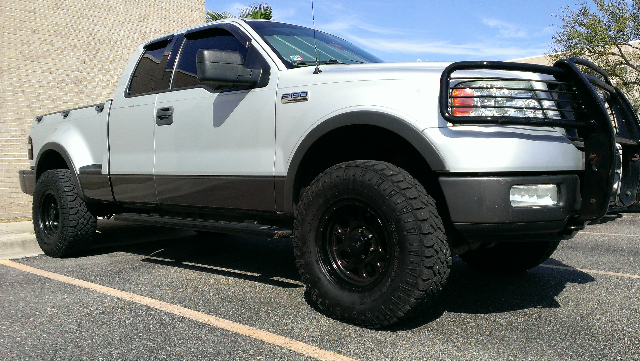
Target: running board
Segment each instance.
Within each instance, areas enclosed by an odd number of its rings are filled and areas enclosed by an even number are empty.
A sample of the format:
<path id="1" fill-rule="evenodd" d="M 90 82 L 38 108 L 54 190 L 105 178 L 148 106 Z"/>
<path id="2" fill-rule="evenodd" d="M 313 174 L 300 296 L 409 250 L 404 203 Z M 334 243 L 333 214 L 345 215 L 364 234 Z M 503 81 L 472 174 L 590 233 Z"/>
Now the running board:
<path id="1" fill-rule="evenodd" d="M 153 215 L 130 213 L 124 213 L 113 216 L 116 221 L 123 221 L 160 226 L 206 231 L 270 238 L 284 238 L 292 236 L 292 231 L 288 229 L 271 226 L 260 225 L 253 222 L 237 222 L 215 221 L 198 219 Z"/>

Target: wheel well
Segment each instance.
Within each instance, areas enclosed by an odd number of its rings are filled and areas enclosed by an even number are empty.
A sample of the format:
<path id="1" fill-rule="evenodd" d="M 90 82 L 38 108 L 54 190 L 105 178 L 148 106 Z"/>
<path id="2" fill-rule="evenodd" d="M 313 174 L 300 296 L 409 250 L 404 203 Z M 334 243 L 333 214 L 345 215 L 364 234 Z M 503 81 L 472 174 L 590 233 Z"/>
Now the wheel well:
<path id="1" fill-rule="evenodd" d="M 451 222 L 449 213 L 445 198 L 439 183 L 437 173 L 430 168 L 429 164 L 415 147 L 401 136 L 387 129 L 371 125 L 349 125 L 334 129 L 320 137 L 307 151 L 301 161 L 294 181 L 292 198 L 294 205 L 298 204 L 302 189 L 310 184 L 314 178 L 330 167 L 340 163 L 356 160 L 374 160 L 387 162 L 405 170 L 421 183 L 426 190 L 436 201 L 436 206 L 447 230 L 447 236 L 451 244 L 457 243 L 458 236 Z"/>
<path id="2" fill-rule="evenodd" d="M 298 202 L 301 189 L 310 184 L 312 180 L 325 170 L 336 164 L 354 160 L 373 160 L 384 161 L 395 165 L 405 170 L 422 183 L 425 188 L 430 189 L 437 188 L 441 193 L 436 175 L 427 162 L 413 145 L 396 133 L 377 126 L 367 125 L 350 125 L 337 128 L 320 137 L 307 151 L 301 161 L 295 178 L 293 197 L 294 203 Z"/>
<path id="3" fill-rule="evenodd" d="M 79 180 L 75 174 L 71 164 L 63 150 L 53 148 L 45 151 L 38 157 L 36 168 L 36 181 L 47 171 L 55 169 L 67 169 L 71 171 L 72 175 L 72 181 L 74 184 L 80 198 L 86 202 L 86 206 L 93 215 L 98 216 L 106 216 L 115 213 L 118 208 L 112 204 L 96 202 L 92 202 L 84 198 L 84 194 Z"/>
<path id="4" fill-rule="evenodd" d="M 70 169 L 69 166 L 64 158 L 61 154 L 54 150 L 47 150 L 39 157 L 38 162 L 36 166 L 36 181 L 41 175 L 41 174 L 49 170 L 56 169 Z"/>

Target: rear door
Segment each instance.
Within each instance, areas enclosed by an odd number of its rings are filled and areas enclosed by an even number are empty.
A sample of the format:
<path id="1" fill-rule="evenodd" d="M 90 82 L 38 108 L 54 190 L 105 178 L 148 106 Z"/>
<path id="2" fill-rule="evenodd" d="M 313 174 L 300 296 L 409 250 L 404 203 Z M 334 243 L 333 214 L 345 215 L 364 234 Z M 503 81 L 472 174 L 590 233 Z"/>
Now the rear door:
<path id="1" fill-rule="evenodd" d="M 146 46 L 133 73 L 123 98 L 118 98 L 111 109 L 109 119 L 110 170 L 114 196 L 117 201 L 137 203 L 157 203 L 155 184 L 153 176 L 154 160 L 155 105 L 158 92 L 168 89 L 170 85 L 172 66 L 169 59 L 172 54 L 171 50 L 176 40 L 171 36 L 151 43 Z"/>

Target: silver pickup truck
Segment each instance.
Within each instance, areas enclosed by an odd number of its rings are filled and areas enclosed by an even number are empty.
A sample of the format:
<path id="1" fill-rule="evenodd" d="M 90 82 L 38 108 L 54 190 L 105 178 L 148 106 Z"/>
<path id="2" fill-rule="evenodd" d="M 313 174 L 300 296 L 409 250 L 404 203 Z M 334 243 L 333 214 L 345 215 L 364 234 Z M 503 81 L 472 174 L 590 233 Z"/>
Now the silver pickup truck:
<path id="1" fill-rule="evenodd" d="M 588 221 L 603 217 L 611 204 L 622 208 L 636 202 L 639 178 L 639 121 L 626 96 L 611 84 L 606 73 L 584 59 L 565 59 L 552 66 L 497 62 L 419 63 L 387 63 L 333 35 L 293 25 L 268 21 L 229 19 L 179 31 L 141 45 L 128 63 L 112 98 L 104 103 L 35 117 L 29 139 L 30 170 L 20 171 L 22 190 L 33 196 L 33 220 L 37 239 L 45 254 L 59 258 L 77 253 L 92 240 L 98 216 L 205 231 L 236 233 L 272 238 L 293 236 L 296 263 L 311 300 L 329 316 L 368 327 L 383 327 L 416 315 L 429 306 L 447 281 L 452 254 L 480 270 L 509 273 L 524 271 L 543 263 L 563 240 L 572 236 Z"/>

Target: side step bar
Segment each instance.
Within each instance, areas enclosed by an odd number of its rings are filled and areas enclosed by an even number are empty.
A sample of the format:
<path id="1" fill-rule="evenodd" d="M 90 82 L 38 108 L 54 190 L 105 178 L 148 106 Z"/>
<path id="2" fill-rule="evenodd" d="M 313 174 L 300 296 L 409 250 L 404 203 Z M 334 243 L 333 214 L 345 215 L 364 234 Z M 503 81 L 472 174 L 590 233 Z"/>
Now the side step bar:
<path id="1" fill-rule="evenodd" d="M 116 221 L 123 221 L 160 226 L 206 231 L 270 238 L 284 238 L 292 236 L 292 231 L 287 229 L 247 222 L 242 223 L 238 222 L 214 221 L 188 218 L 181 218 L 166 216 L 129 213 L 124 213 L 113 216 Z"/>

